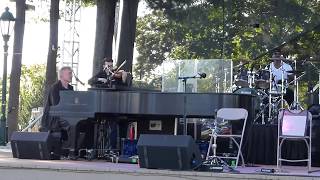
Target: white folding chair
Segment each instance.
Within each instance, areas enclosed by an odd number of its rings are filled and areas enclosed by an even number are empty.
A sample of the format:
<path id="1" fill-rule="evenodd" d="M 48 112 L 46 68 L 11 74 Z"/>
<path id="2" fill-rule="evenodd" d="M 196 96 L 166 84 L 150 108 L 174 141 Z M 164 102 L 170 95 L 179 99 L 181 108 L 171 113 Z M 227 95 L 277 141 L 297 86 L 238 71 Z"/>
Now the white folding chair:
<path id="1" fill-rule="evenodd" d="M 312 142 L 311 138 L 312 132 L 312 117 L 311 113 L 306 110 L 302 111 L 294 110 L 296 111 L 284 110 L 279 112 L 278 119 L 278 130 L 277 153 L 277 169 L 281 170 L 282 162 L 281 164 L 282 161 L 289 162 L 307 162 L 308 172 L 312 171 L 311 170 L 311 148 Z M 285 141 L 304 141 L 306 145 L 308 153 L 308 158 L 306 159 L 286 159 L 282 158 L 281 149 L 282 151 L 282 146 Z M 309 132 L 308 130 L 309 127 Z"/>
<path id="2" fill-rule="evenodd" d="M 228 138 L 230 138 L 236 145 L 238 149 L 237 156 L 233 156 L 225 157 L 218 156 L 219 158 L 224 159 L 235 159 L 236 161 L 235 167 L 239 166 L 238 165 L 239 160 L 239 156 L 241 156 L 242 164 L 243 167 L 244 165 L 244 160 L 243 155 L 241 150 L 242 146 L 244 133 L 246 128 L 246 123 L 248 115 L 248 111 L 246 109 L 240 108 L 223 108 L 218 110 L 216 119 L 217 118 L 223 119 L 225 121 L 237 121 L 244 120 L 241 134 L 230 134 L 222 135 L 218 134 L 217 137 Z M 210 139 L 209 146 L 207 154 L 207 159 L 208 159 L 210 151 L 212 144 L 213 139 L 212 134 L 210 134 L 211 138 Z M 240 143 L 236 140 L 239 140 L 240 138 Z"/>

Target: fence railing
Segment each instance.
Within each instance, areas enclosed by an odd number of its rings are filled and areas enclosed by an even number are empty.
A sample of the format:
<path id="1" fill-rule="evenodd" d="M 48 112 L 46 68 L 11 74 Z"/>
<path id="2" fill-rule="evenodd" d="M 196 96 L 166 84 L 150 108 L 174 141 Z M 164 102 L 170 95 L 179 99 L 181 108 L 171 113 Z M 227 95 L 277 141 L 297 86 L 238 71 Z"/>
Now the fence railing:
<path id="1" fill-rule="evenodd" d="M 37 107 L 39 108 L 33 108 L 32 111 L 30 119 L 28 125 L 23 130 L 22 128 L 22 132 L 38 131 L 38 128 L 35 128 L 36 125 L 40 126 L 40 121 L 43 115 L 43 108 L 41 107 Z"/>

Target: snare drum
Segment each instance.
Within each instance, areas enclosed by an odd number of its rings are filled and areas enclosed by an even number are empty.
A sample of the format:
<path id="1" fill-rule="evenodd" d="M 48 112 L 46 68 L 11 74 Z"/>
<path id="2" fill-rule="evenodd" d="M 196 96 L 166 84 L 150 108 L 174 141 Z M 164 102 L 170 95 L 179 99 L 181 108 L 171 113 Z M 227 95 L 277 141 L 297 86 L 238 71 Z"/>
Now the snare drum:
<path id="1" fill-rule="evenodd" d="M 272 87 L 270 91 L 269 89 L 269 93 L 273 95 L 280 96 L 282 93 L 282 84 L 280 83 L 272 83 Z M 287 94 L 286 93 L 288 86 L 287 81 L 286 79 L 284 83 L 283 94 Z"/>

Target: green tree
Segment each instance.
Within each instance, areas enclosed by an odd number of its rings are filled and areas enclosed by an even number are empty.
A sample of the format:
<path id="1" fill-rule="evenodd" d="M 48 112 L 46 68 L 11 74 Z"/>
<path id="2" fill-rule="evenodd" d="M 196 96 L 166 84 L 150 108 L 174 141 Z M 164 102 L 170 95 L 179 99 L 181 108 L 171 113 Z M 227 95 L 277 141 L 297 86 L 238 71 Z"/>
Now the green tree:
<path id="1" fill-rule="evenodd" d="M 152 13 L 138 19 L 136 45 L 139 55 L 135 65 L 134 74 L 136 79 L 140 79 L 136 86 L 150 87 L 153 78 L 160 79 L 154 72 L 162 63 L 165 59 L 213 59 L 220 58 L 233 59 L 235 66 L 240 59 L 251 59 L 251 63 L 247 67 L 253 66 L 257 69 L 264 66 L 269 63 L 268 59 L 276 48 L 280 49 L 285 55 L 298 61 L 298 69 L 302 70 L 306 70 L 307 74 L 302 77 L 300 85 L 300 101 L 304 101 L 306 97 L 305 93 L 307 89 L 307 85 L 311 87 L 318 81 L 317 71 L 310 65 L 301 66 L 299 61 L 312 57 L 315 59 L 319 59 L 318 47 L 320 46 L 320 24 L 319 17 L 320 3 L 316 0 L 295 0 L 277 1 L 261 0 L 257 1 L 205 0 L 146 0 L 148 6 L 152 9 Z M 212 82 L 205 82 L 208 80 L 202 80 L 197 86 L 203 89 L 211 89 Z M 155 87 L 160 88 L 162 83 L 159 80 Z"/>
<path id="2" fill-rule="evenodd" d="M 33 65 L 29 67 L 23 65 L 22 68 L 21 80 L 20 93 L 20 101 L 19 116 L 19 120 L 18 122 L 19 126 L 23 128 L 26 127 L 29 121 L 31 116 L 31 112 L 32 108 L 42 107 L 43 105 L 44 97 L 43 93 L 44 89 L 45 75 L 45 65 Z"/>
<path id="3" fill-rule="evenodd" d="M 292 56 L 300 57 L 295 48 L 291 47 L 294 43 L 299 44 L 298 39 L 293 38 L 295 42 L 289 40 L 305 30 L 311 28 L 319 23 L 319 15 L 317 14 L 320 4 L 315 0 L 310 1 L 306 0 L 270 1 L 265 0 L 253 1 L 230 1 L 218 0 L 192 1 L 186 0 L 182 1 L 174 0 L 163 1 L 159 0 L 153 1 L 147 0 L 148 5 L 153 9 L 153 13 L 139 19 L 137 29 L 138 34 L 137 39 L 137 49 L 139 53 L 138 61 L 135 72 L 137 76 L 150 73 L 165 59 L 196 59 L 232 58 L 235 60 L 245 57 L 252 59 L 265 52 L 274 48 L 284 42 L 290 41 L 291 44 L 281 48 Z M 166 42 L 161 41 L 164 33 Z M 268 56 L 261 56 L 261 60 L 266 59 Z M 310 41 L 304 43 L 312 45 Z M 149 58 L 151 57 L 162 57 L 160 58 Z M 147 73 L 137 73 L 145 71 Z"/>
<path id="4" fill-rule="evenodd" d="M 172 25 L 164 15 L 161 11 L 154 11 L 153 13 L 146 16 L 142 18 L 138 18 L 137 27 L 136 47 L 139 54 L 137 58 L 137 62 L 135 65 L 134 72 L 137 78 L 136 79 L 142 80 L 150 77 L 146 76 L 154 69 L 158 66 L 166 59 L 167 59 L 169 54 L 174 46 L 174 37 L 175 37 Z"/>

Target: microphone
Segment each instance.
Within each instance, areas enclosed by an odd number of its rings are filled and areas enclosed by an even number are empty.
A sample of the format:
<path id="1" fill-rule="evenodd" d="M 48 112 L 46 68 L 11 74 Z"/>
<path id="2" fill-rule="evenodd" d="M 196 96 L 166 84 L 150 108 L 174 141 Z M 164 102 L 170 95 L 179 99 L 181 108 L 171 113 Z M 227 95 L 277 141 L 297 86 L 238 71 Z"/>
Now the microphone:
<path id="1" fill-rule="evenodd" d="M 206 78 L 206 73 L 197 73 L 197 75 L 191 76 L 179 76 L 178 79 L 184 79 L 182 80 L 190 79 L 194 79 L 198 78 L 203 79 L 201 78 Z"/>
<path id="2" fill-rule="evenodd" d="M 200 79 L 205 78 L 206 78 L 206 73 L 198 73 L 198 74 L 200 77 Z"/>

